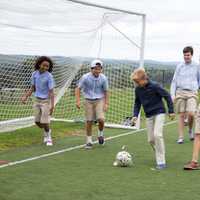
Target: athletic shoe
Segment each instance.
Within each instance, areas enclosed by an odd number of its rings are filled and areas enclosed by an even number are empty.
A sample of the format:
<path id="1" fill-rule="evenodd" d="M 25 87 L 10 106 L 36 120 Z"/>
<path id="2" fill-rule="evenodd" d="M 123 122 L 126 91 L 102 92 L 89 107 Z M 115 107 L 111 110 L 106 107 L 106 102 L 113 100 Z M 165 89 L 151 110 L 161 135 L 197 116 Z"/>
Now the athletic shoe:
<path id="1" fill-rule="evenodd" d="M 158 164 L 156 167 L 157 170 L 162 170 L 166 168 L 167 167 L 166 164 Z"/>
<path id="2" fill-rule="evenodd" d="M 104 136 L 99 136 L 98 139 L 99 144 L 102 145 L 105 143 L 104 138 Z"/>
<path id="3" fill-rule="evenodd" d="M 88 143 L 85 145 L 85 149 L 92 149 L 93 146 L 92 143 Z"/>
<path id="4" fill-rule="evenodd" d="M 177 144 L 183 144 L 184 143 L 184 139 L 183 138 L 179 138 L 177 141 Z"/>
<path id="5" fill-rule="evenodd" d="M 46 146 L 53 146 L 53 144 L 52 139 L 48 139 L 46 143 Z"/>
<path id="6" fill-rule="evenodd" d="M 192 129 L 190 132 L 189 130 L 189 137 L 192 142 L 194 139 L 194 133 Z"/>
<path id="7" fill-rule="evenodd" d="M 43 143 L 47 143 L 48 139 L 48 137 L 44 136 L 43 141 Z"/>
<path id="8" fill-rule="evenodd" d="M 184 166 L 184 170 L 199 170 L 200 168 L 200 167 L 198 163 L 199 162 L 192 161 L 190 162 L 185 165 Z"/>
<path id="9" fill-rule="evenodd" d="M 47 140 L 48 140 L 46 131 L 44 131 L 43 136 L 43 143 L 46 144 Z"/>
<path id="10" fill-rule="evenodd" d="M 0 165 L 8 164 L 9 162 L 5 160 L 0 160 Z"/>

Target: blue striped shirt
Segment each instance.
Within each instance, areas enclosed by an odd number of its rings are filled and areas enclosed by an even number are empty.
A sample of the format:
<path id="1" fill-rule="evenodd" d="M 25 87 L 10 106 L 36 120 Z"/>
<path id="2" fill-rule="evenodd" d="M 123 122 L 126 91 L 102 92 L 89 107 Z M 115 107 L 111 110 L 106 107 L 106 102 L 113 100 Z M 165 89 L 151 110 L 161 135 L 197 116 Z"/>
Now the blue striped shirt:
<path id="1" fill-rule="evenodd" d="M 90 72 L 84 75 L 83 75 L 78 84 L 78 88 L 80 88 L 83 92 L 84 97 L 85 99 L 89 99 L 93 100 L 96 99 L 100 99 L 104 97 L 105 95 L 105 93 L 108 89 L 108 81 L 105 75 L 101 73 L 98 77 L 96 77 Z"/>
<path id="2" fill-rule="evenodd" d="M 49 98 L 49 90 L 53 89 L 54 87 L 54 82 L 52 74 L 47 71 L 43 73 L 41 73 L 37 70 L 34 72 L 33 73 L 31 79 L 31 83 L 34 87 L 35 85 L 35 94 L 33 94 L 37 97 L 41 98 L 45 98 L 45 99 Z"/>
<path id="3" fill-rule="evenodd" d="M 174 75 L 171 85 L 170 93 L 171 93 L 172 98 L 175 98 L 176 92 L 178 90 L 188 90 L 196 92 L 199 88 L 200 84 L 200 66 L 197 64 L 193 62 L 188 64 L 184 63 L 179 63 L 181 64 L 177 65 Z"/>

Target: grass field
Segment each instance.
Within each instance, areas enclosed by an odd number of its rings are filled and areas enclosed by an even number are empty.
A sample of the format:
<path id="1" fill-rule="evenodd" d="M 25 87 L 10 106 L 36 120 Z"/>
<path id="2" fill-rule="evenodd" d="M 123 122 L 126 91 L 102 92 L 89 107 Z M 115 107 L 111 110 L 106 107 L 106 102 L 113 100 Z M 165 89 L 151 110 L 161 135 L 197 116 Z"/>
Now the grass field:
<path id="1" fill-rule="evenodd" d="M 199 199 L 199 179 L 200 171 L 186 171 L 182 170 L 183 164 L 191 159 L 192 143 L 187 139 L 184 145 L 177 145 L 175 142 L 177 135 L 176 123 L 165 126 L 165 136 L 168 168 L 162 171 L 152 170 L 155 164 L 154 158 L 152 150 L 146 141 L 146 135 L 144 131 L 117 138 L 107 141 L 105 146 L 101 147 L 96 144 L 92 150 L 79 149 L 13 166 L 0 169 L 0 200 L 74 200 L 84 200 L 88 199 L 97 200 L 147 200 L 156 200 L 160 199 L 165 200 L 179 199 L 177 200 L 195 199 Z M 42 139 L 40 130 L 36 127 L 32 127 L 15 131 L 11 133 L 4 133 L 0 134 L 0 159 L 11 161 L 21 160 L 66 148 L 79 145 L 84 143 L 84 135 L 83 124 L 71 124 L 55 122 L 52 125 L 55 144 L 53 147 L 46 147 L 41 144 Z M 112 166 L 113 161 L 116 154 L 120 149 L 122 145 L 127 145 L 129 152 L 133 153 L 134 157 L 134 166 L 127 168 L 120 168 Z M 129 130 L 111 129 L 105 129 L 106 136 L 114 136 L 129 132 Z"/>
<path id="2" fill-rule="evenodd" d="M 129 88 L 117 89 L 110 89 L 110 94 L 109 109 L 106 115 L 107 121 L 114 123 L 120 123 L 127 117 L 132 115 L 133 97 L 133 88 Z M 0 100 L 0 121 L 19 118 L 28 117 L 33 115 L 33 111 L 32 106 L 33 106 L 34 98 L 29 98 L 26 105 L 21 103 L 20 99 L 23 93 L 21 91 L 17 90 L 13 98 L 9 98 L 4 101 Z M 53 117 L 58 118 L 70 119 L 83 118 L 84 114 L 83 106 L 83 102 L 80 110 L 77 109 L 75 101 L 74 90 L 69 89 L 59 101 L 56 107 L 54 112 Z"/>

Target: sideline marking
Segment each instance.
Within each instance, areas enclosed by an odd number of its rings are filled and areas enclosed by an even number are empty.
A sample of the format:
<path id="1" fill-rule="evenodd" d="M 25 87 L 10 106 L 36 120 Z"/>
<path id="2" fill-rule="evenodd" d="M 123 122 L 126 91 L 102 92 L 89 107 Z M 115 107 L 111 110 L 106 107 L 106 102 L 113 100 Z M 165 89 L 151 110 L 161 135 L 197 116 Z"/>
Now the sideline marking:
<path id="1" fill-rule="evenodd" d="M 83 145 L 79 145 L 77 146 L 71 147 L 57 151 L 50 153 L 44 154 L 37 156 L 29 158 L 22 160 L 11 162 L 10 162 L 6 164 L 0 165 L 0 168 L 3 168 L 11 166 L 20 164 L 31 161 L 40 159 L 59 154 L 66 152 L 67 152 L 78 149 L 85 147 L 85 144 L 81 144 Z M 112 136 L 108 137 L 104 140 L 107 141 L 117 138 L 133 134 L 134 133 L 142 132 L 143 131 L 147 129 L 145 128 L 142 129 L 131 131 L 114 136 Z M 175 122 L 177 121 L 172 121 L 174 122 L 169 122 L 163 125 L 166 126 L 176 123 Z M 99 141 L 95 141 L 94 143 L 93 141 L 93 144 L 97 144 L 98 142 Z"/>

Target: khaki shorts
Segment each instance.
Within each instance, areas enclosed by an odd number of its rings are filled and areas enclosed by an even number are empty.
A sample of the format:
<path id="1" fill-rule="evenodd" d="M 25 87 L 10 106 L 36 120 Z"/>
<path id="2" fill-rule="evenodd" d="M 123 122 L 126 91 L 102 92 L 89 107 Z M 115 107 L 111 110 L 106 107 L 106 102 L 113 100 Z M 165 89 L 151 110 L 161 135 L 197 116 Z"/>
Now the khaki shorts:
<path id="1" fill-rule="evenodd" d="M 50 122 L 50 103 L 49 99 L 41 100 L 43 99 L 38 99 L 36 98 L 33 108 L 34 112 L 35 122 L 39 122 L 43 124 L 49 124 Z"/>
<path id="2" fill-rule="evenodd" d="M 85 113 L 86 121 L 92 121 L 102 119 L 104 120 L 105 119 L 104 114 L 103 108 L 104 104 L 104 99 L 94 100 L 87 100 L 86 98 L 85 103 Z"/>
<path id="3" fill-rule="evenodd" d="M 197 109 L 198 103 L 198 97 L 197 93 L 193 92 L 194 91 L 178 90 L 176 93 L 175 104 L 175 108 L 177 113 L 191 112 L 195 113 Z"/>

